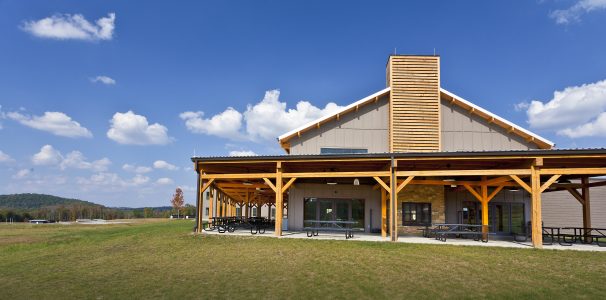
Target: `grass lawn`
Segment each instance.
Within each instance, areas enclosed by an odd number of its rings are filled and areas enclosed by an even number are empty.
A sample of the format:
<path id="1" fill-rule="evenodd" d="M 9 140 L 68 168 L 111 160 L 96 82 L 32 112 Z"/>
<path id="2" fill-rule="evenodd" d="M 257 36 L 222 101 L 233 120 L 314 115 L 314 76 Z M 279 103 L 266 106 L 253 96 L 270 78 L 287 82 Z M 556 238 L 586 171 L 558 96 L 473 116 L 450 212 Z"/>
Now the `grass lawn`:
<path id="1" fill-rule="evenodd" d="M 310 239 L 280 239 L 259 237 L 211 236 L 195 236 L 190 234 L 193 221 L 158 221 L 118 225 L 12 225 L 0 224 L 0 299 L 71 298 L 109 299 L 118 298 L 309 298 L 478 298 L 603 298 L 606 293 L 606 253 L 483 247 L 402 244 L 343 241 L 321 241 Z"/>

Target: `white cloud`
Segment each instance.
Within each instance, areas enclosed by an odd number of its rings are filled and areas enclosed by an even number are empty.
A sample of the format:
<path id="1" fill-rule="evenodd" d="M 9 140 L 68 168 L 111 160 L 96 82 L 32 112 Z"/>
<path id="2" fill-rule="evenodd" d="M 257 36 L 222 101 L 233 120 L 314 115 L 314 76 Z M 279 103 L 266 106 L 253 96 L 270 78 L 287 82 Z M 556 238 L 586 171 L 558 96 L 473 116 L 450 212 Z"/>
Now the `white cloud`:
<path id="1" fill-rule="evenodd" d="M 124 164 L 122 167 L 122 169 L 128 172 L 132 172 L 141 174 L 148 173 L 152 171 L 152 168 L 150 167 L 143 166 L 139 166 L 128 164 Z"/>
<path id="2" fill-rule="evenodd" d="M 113 79 L 107 76 L 106 76 L 101 75 L 94 78 L 90 78 L 91 82 L 95 83 L 99 82 L 106 85 L 112 85 L 116 84 L 116 81 Z"/>
<path id="3" fill-rule="evenodd" d="M 157 169 L 163 169 L 172 171 L 176 170 L 180 169 L 179 168 L 165 161 L 161 160 L 158 160 L 153 163 L 153 167 Z"/>
<path id="4" fill-rule="evenodd" d="M 34 165 L 56 165 L 60 163 L 63 159 L 61 153 L 55 149 L 50 145 L 44 145 L 39 152 L 33 155 L 31 160 Z"/>
<path id="5" fill-rule="evenodd" d="M 96 187 L 108 187 L 121 189 L 121 188 L 142 186 L 150 181 L 149 177 L 138 174 L 130 179 L 124 179 L 114 173 L 100 172 L 92 175 L 88 178 L 78 177 L 75 181 L 80 185 L 90 186 L 87 188 Z"/>
<path id="6" fill-rule="evenodd" d="M 69 153 L 65 157 L 60 164 L 60 168 L 63 170 L 67 168 L 73 168 L 90 170 L 98 172 L 106 171 L 111 162 L 108 158 L 104 158 L 90 162 L 86 161 L 86 157 L 82 153 L 78 151 L 73 151 Z"/>
<path id="7" fill-rule="evenodd" d="M 163 178 L 159 178 L 156 182 L 157 184 L 162 185 L 169 185 L 174 183 L 172 179 L 164 177 Z"/>
<path id="8" fill-rule="evenodd" d="M 89 170 L 97 172 L 102 172 L 107 170 L 111 162 L 108 158 L 104 158 L 89 162 L 83 154 L 79 151 L 73 151 L 69 153 L 64 157 L 60 152 L 50 145 L 44 145 L 40 150 L 40 151 L 32 156 L 31 160 L 34 165 L 50 165 L 54 166 L 57 165 L 62 170 L 70 168 Z"/>
<path id="9" fill-rule="evenodd" d="M 150 125 L 145 116 L 135 114 L 131 111 L 124 113 L 115 113 L 113 117 L 110 121 L 111 126 L 107 133 L 107 137 L 121 144 L 140 145 L 164 145 L 169 143 L 173 140 L 167 134 L 168 130 L 166 127 L 160 124 L 156 123 Z"/>
<path id="10" fill-rule="evenodd" d="M 21 169 L 14 175 L 13 176 L 14 179 L 22 179 L 28 177 L 31 172 L 31 170 L 29 169 Z"/>
<path id="11" fill-rule="evenodd" d="M 578 0 L 575 4 L 570 7 L 566 9 L 558 10 L 553 11 L 550 15 L 551 18 L 554 19 L 557 24 L 568 24 L 574 22 L 579 22 L 582 15 L 594 11 L 602 10 L 606 9 L 606 0 Z"/>
<path id="12" fill-rule="evenodd" d="M 203 112 L 185 112 L 180 114 L 180 118 L 184 120 L 187 128 L 192 132 L 223 137 L 228 137 L 232 139 L 241 139 L 241 136 L 239 132 L 242 125 L 242 114 L 233 108 L 229 106 L 225 111 L 208 119 L 203 119 Z"/>
<path id="13" fill-rule="evenodd" d="M 297 103 L 296 108 L 287 109 L 287 103 L 279 101 L 280 90 L 271 90 L 266 92 L 264 98 L 259 102 L 253 105 L 248 105 L 246 111 L 242 113 L 230 107 L 225 111 L 210 118 L 203 118 L 203 112 L 185 112 L 180 115 L 181 119 L 185 120 L 186 126 L 191 132 L 218 136 L 229 139 L 236 140 L 246 139 L 259 142 L 264 141 L 273 141 L 280 135 L 304 124 L 333 113 L 342 108 L 334 103 L 329 103 L 323 108 L 316 107 L 307 101 L 301 101 Z"/>
<path id="14" fill-rule="evenodd" d="M 4 152 L 0 150 L 0 163 L 7 163 L 12 162 L 15 160 L 9 156 L 10 155 L 4 153 Z"/>
<path id="15" fill-rule="evenodd" d="M 259 155 L 254 152 L 249 150 L 241 150 L 243 151 L 234 150 L 229 152 L 229 156 L 255 156 Z"/>
<path id="16" fill-rule="evenodd" d="M 83 15 L 79 14 L 69 15 L 71 14 L 58 14 L 35 21 L 25 21 L 21 27 L 21 29 L 37 37 L 64 40 L 70 39 L 94 41 L 99 40 L 112 40 L 115 27 L 115 13 L 109 13 L 107 17 L 103 17 L 96 20 L 94 24 L 85 19 Z"/>
<path id="17" fill-rule="evenodd" d="M 22 114 L 18 112 L 8 112 L 7 117 L 31 128 L 49 132 L 55 135 L 73 138 L 84 137 L 88 138 L 92 137 L 92 133 L 87 128 L 83 127 L 77 122 L 73 120 L 67 115 L 61 112 L 45 112 L 43 116 L 31 116 Z"/>
<path id="18" fill-rule="evenodd" d="M 603 116 L 606 109 L 606 80 L 594 83 L 586 84 L 579 86 L 568 87 L 561 91 L 555 91 L 553 98 L 545 103 L 537 100 L 531 101 L 527 111 L 528 122 L 532 128 L 555 131 L 559 134 L 574 138 L 585 136 L 602 136 L 606 135 L 606 129 L 603 125 L 606 117 Z"/>

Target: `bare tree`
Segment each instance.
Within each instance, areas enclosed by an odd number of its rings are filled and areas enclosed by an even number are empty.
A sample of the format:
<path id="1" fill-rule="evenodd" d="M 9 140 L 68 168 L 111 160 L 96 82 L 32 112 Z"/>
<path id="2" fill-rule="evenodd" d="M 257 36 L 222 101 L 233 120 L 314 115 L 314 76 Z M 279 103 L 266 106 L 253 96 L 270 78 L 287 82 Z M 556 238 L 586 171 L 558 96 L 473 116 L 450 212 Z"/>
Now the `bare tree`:
<path id="1" fill-rule="evenodd" d="M 175 192 L 172 199 L 171 198 L 171 203 L 174 209 L 178 210 L 177 211 L 178 218 L 180 218 L 180 210 L 183 206 L 184 202 L 184 199 L 182 189 L 178 187 Z"/>

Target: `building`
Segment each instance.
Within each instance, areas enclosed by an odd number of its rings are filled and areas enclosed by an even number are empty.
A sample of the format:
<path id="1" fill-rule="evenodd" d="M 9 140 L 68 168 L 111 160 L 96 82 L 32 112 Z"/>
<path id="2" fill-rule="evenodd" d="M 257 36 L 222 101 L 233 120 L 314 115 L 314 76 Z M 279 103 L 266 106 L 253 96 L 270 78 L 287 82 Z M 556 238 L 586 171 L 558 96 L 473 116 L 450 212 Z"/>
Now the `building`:
<path id="1" fill-rule="evenodd" d="M 387 62 L 386 71 L 387 87 L 353 103 L 334 114 L 314 121 L 281 135 L 278 141 L 287 154 L 276 156 L 229 157 L 193 157 L 201 194 L 209 190 L 209 212 L 214 216 L 250 215 L 249 207 L 277 207 L 275 234 L 281 235 L 283 229 L 301 230 L 306 220 L 344 219 L 355 220 L 365 232 L 380 234 L 394 241 L 402 234 L 416 234 L 421 226 L 433 223 L 464 223 L 485 225 L 483 230 L 505 235 L 523 232 L 530 221 L 534 247 L 542 247 L 542 221 L 557 222 L 563 219 L 589 228 L 596 217 L 604 225 L 605 198 L 589 198 L 589 191 L 604 193 L 605 181 L 591 179 L 606 174 L 606 149 L 556 149 L 552 142 L 496 115 L 440 87 L 440 56 L 392 55 Z M 201 218 L 196 229 L 201 231 Z"/>

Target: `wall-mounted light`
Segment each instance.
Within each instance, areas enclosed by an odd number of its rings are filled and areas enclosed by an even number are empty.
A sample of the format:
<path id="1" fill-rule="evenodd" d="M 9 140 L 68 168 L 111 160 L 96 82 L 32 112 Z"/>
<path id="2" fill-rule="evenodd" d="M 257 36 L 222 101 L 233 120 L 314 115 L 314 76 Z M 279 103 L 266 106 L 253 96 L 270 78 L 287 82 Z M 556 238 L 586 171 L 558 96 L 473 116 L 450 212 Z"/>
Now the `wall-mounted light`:
<path id="1" fill-rule="evenodd" d="M 358 178 L 355 178 L 353 182 L 354 187 L 355 186 L 359 186 L 360 184 L 360 182 Z"/>
<path id="2" fill-rule="evenodd" d="M 449 182 L 453 182 L 457 180 L 453 179 L 444 179 L 443 181 Z M 456 184 L 452 184 L 451 183 L 450 187 L 454 188 L 458 186 Z"/>
<path id="3" fill-rule="evenodd" d="M 338 183 L 335 181 L 329 180 L 331 181 L 327 181 L 327 184 L 330 185 L 335 185 Z"/>

